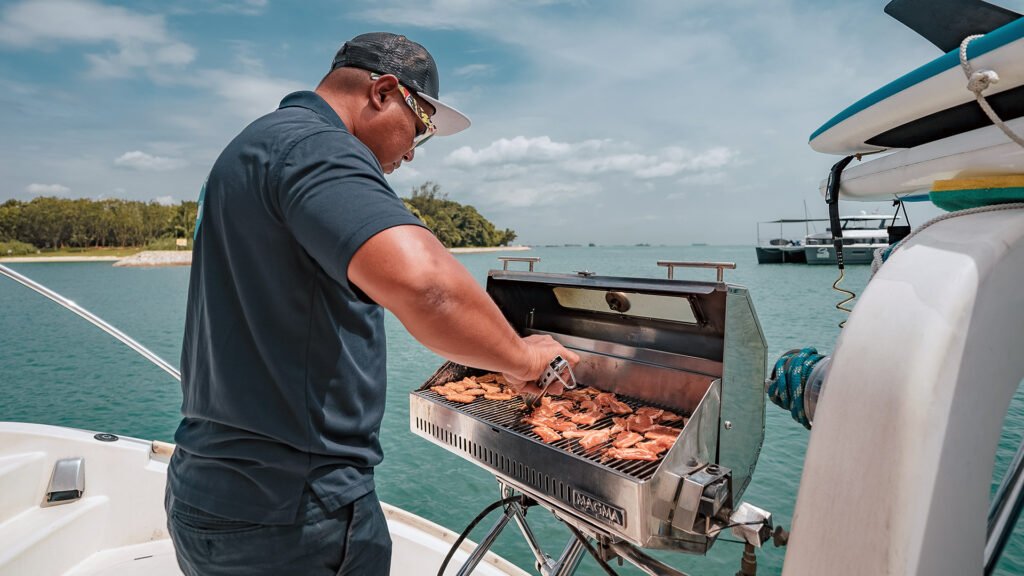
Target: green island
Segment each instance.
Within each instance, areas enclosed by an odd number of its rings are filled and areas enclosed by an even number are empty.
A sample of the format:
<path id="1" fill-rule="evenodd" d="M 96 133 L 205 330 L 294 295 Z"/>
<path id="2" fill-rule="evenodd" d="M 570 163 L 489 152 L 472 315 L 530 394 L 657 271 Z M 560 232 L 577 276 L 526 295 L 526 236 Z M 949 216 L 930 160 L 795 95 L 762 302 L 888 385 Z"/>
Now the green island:
<path id="1" fill-rule="evenodd" d="M 124 257 L 146 250 L 190 250 L 196 221 L 197 201 L 183 201 L 175 205 L 119 199 L 70 199 L 55 197 L 38 197 L 29 201 L 9 200 L 0 205 L 0 257 L 35 256 L 67 256 Z M 408 209 L 425 223 L 447 248 L 481 248 L 506 246 L 517 237 L 512 229 L 499 230 L 473 207 L 449 199 L 437 183 L 427 182 L 412 189 L 409 197 L 402 199 Z"/>

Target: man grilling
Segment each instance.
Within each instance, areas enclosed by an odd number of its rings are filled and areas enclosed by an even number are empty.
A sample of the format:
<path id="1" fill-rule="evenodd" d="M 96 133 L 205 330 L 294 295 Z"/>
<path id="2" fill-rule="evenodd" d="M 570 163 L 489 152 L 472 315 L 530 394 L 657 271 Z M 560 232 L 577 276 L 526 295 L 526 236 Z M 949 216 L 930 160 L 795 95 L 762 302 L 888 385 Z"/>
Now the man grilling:
<path id="1" fill-rule="evenodd" d="M 183 417 L 175 437 L 178 447 L 170 463 L 166 504 L 168 523 L 182 571 L 188 575 L 383 575 L 389 572 L 391 539 L 374 489 L 373 468 L 383 458 L 378 437 L 385 402 L 386 360 L 384 309 L 389 309 L 418 341 L 438 354 L 459 363 L 498 372 L 520 389 L 538 378 L 556 355 L 574 364 L 579 358 L 548 337 L 520 338 L 471 275 L 404 206 L 383 177 L 415 156 L 415 148 L 434 136 L 453 135 L 469 126 L 469 119 L 438 99 L 438 73 L 432 56 L 420 45 L 394 33 L 360 34 L 342 46 L 317 90 L 289 94 L 275 111 L 253 122 L 228 145 L 214 164 L 201 194 L 182 354 Z"/>

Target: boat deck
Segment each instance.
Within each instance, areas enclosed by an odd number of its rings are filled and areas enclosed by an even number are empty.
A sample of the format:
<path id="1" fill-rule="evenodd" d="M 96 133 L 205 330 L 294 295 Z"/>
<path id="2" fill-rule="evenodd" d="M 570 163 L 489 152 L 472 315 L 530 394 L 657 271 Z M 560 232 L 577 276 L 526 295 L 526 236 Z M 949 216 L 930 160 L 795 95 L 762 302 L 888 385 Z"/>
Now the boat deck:
<path id="1" fill-rule="evenodd" d="M 166 482 L 166 459 L 171 447 L 131 438 L 100 441 L 93 432 L 32 424 L 0 422 L 0 576 L 180 576 L 172 543 L 167 535 L 163 493 Z M 458 535 L 430 521 L 388 504 L 382 504 L 393 543 L 391 575 L 434 574 Z M 56 460 L 82 457 L 85 471 L 84 492 L 80 499 L 56 505 L 42 506 Z M 490 552 L 473 573 L 485 576 L 527 576 L 526 572 Z M 467 540 L 458 549 L 446 573 L 455 574 L 477 545 Z"/>

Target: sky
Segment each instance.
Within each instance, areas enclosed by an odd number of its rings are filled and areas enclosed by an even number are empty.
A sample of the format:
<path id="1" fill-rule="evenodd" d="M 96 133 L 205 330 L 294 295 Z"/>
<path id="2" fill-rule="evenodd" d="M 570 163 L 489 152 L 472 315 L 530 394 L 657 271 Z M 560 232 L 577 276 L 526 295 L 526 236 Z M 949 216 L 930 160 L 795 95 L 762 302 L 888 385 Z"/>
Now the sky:
<path id="1" fill-rule="evenodd" d="M 524 244 L 596 243 L 601 244 L 749 244 L 756 241 L 755 222 L 790 217 L 827 215 L 817 187 L 838 157 L 816 153 L 807 146 L 808 135 L 840 110 L 886 83 L 940 55 L 939 50 L 882 12 L 885 1 L 718 0 L 469 0 L 365 1 L 197 0 L 116 2 L 101 0 L 0 1 L 0 200 L 48 196 L 131 199 L 169 203 L 194 199 L 219 151 L 248 123 L 271 110 L 290 92 L 315 88 L 344 40 L 368 31 L 393 31 L 420 42 L 435 56 L 441 76 L 441 98 L 470 116 L 474 126 L 461 134 L 432 140 L 388 179 L 403 197 L 426 181 L 438 183 L 450 199 L 471 204 L 499 227 L 515 229 Z M 891 213 L 889 203 L 844 203 L 843 213 Z M 912 225 L 939 213 L 931 206 L 910 205 Z M 999 2 L 1020 12 L 1023 0 Z"/>

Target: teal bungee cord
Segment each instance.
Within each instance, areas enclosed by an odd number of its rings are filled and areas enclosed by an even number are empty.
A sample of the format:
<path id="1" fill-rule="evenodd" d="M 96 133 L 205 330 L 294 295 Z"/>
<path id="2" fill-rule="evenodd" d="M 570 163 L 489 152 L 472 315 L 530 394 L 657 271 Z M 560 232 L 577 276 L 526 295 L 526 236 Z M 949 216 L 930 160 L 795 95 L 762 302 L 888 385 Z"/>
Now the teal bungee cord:
<path id="1" fill-rule="evenodd" d="M 793 418 L 807 429 L 811 429 L 811 423 L 805 412 L 804 401 L 804 394 L 808 379 L 815 365 L 827 356 L 820 354 L 813 346 L 800 349 L 793 349 L 783 354 L 775 363 L 768 385 L 768 394 L 773 403 L 790 412 Z"/>

